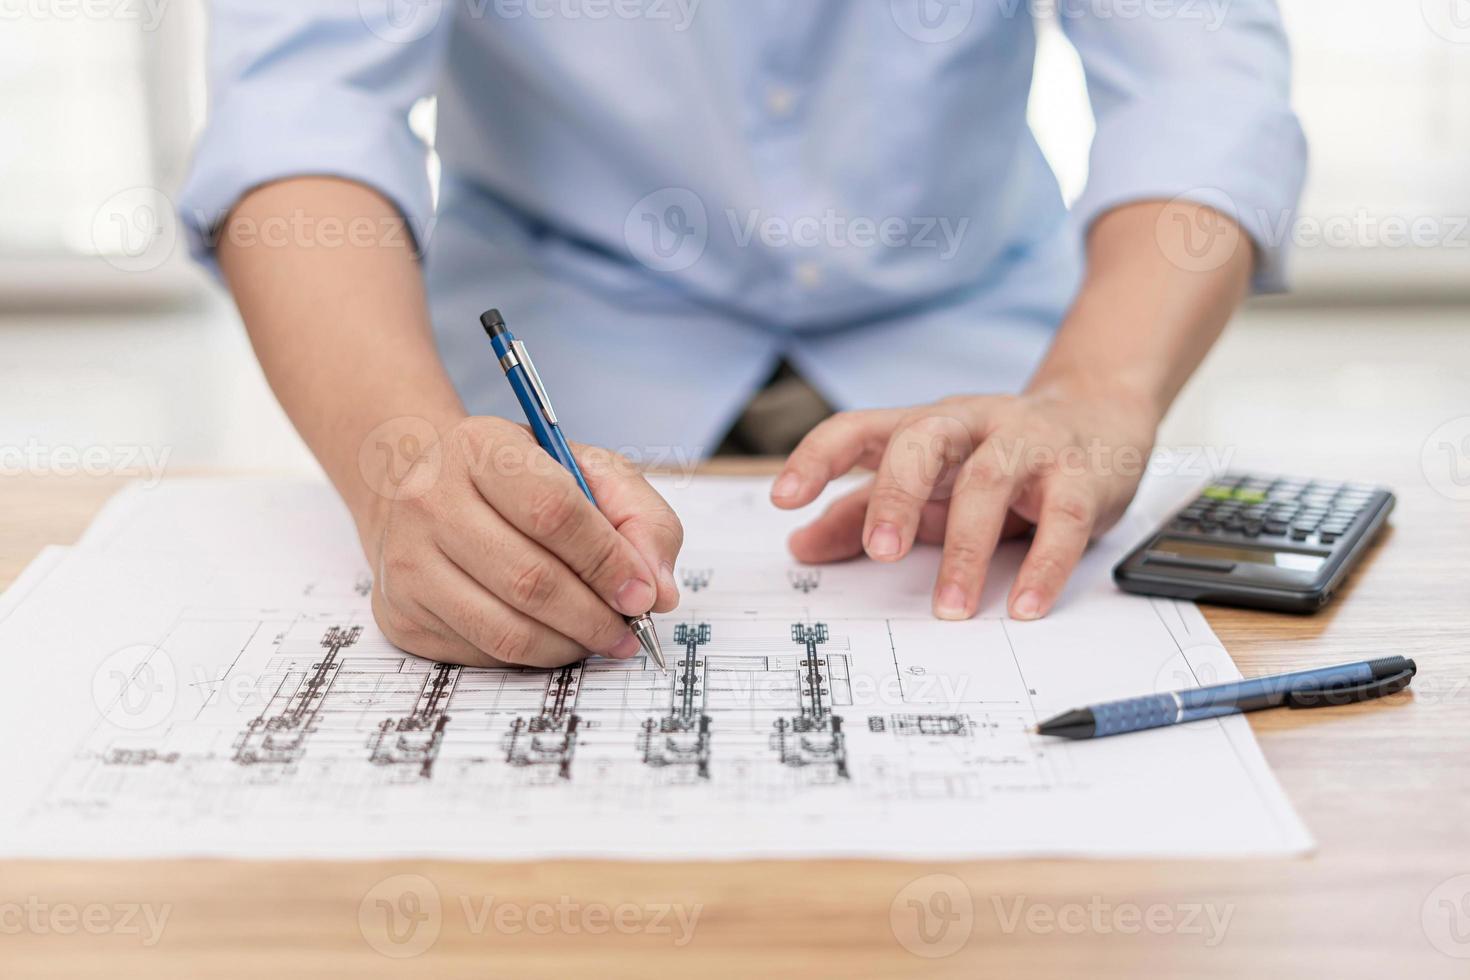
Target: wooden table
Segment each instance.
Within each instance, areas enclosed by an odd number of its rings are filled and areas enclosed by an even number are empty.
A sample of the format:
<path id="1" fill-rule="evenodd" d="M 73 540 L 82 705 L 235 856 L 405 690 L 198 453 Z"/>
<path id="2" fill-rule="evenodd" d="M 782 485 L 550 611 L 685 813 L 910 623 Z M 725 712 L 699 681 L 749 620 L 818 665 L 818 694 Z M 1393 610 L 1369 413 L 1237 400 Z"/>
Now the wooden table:
<path id="1" fill-rule="evenodd" d="M 638 976 L 674 971 L 693 977 L 947 974 L 994 977 L 1275 976 L 1470 976 L 1470 726 L 1470 506 L 1438 493 L 1419 473 L 1403 472 L 1391 530 L 1340 600 L 1315 618 L 1211 609 L 1208 618 L 1245 673 L 1279 671 L 1393 652 L 1417 657 L 1421 670 L 1411 692 L 1371 706 L 1252 715 L 1265 754 L 1321 846 L 1309 859 L 1215 862 L 1019 861 L 921 864 L 845 861 L 707 864 L 471 863 L 7 862 L 0 866 L 0 977 L 360 977 L 381 972 L 439 977 Z M 7 584 L 44 543 L 73 541 L 119 481 L 10 477 L 0 480 L 0 585 Z M 427 884 L 441 899 L 437 938 L 429 927 L 401 947 L 359 924 L 359 907 L 423 891 Z M 674 920 L 653 921 L 659 906 L 700 907 L 692 939 L 680 947 Z M 933 911 L 928 944 L 890 910 L 912 899 Z M 160 939 L 149 947 L 146 920 L 122 921 L 123 910 L 139 906 L 169 914 Z M 527 913 L 526 921 L 480 919 L 491 898 Z M 968 890 L 972 913 L 947 922 L 938 917 Z M 100 905 L 97 936 L 67 917 Z M 414 958 L 394 959 L 376 950 L 410 951 L 430 938 L 433 945 Z M 1333 476 L 1372 480 L 1376 474 L 1338 471 Z"/>

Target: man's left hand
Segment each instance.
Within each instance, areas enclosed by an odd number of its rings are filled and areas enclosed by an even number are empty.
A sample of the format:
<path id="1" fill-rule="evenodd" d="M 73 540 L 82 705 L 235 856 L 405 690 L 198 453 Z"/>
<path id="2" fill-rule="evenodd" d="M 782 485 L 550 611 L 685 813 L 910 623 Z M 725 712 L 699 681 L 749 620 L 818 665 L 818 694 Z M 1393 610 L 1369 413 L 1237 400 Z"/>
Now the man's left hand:
<path id="1" fill-rule="evenodd" d="M 819 519 L 791 535 L 790 548 L 796 559 L 816 563 L 844 560 L 865 553 L 874 560 L 889 562 L 904 558 L 916 541 L 944 545 L 934 596 L 934 613 L 944 619 L 970 619 L 977 611 L 989 563 L 1001 538 L 1035 532 L 1007 602 L 1011 617 L 1035 620 L 1050 611 L 1092 537 L 1115 524 L 1138 488 L 1160 417 L 1155 407 L 1121 393 L 1054 386 L 1019 396 L 960 396 L 916 408 L 849 412 L 836 415 L 817 426 L 792 453 L 771 492 L 775 505 L 787 510 L 811 503 L 828 483 L 858 466 L 876 471 L 871 482 L 834 502 Z"/>

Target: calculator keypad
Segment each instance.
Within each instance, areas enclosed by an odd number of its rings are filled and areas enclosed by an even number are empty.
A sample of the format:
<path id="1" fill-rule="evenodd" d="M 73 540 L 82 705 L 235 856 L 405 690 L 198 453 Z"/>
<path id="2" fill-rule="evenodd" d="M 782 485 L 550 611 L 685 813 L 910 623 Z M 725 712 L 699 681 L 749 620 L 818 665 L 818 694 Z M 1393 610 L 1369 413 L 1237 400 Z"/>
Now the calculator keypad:
<path id="1" fill-rule="evenodd" d="M 1175 518 L 1168 530 L 1178 533 L 1222 535 L 1304 544 L 1333 545 L 1345 535 L 1373 501 L 1376 490 L 1368 486 L 1327 481 L 1267 477 L 1248 474 L 1230 474 L 1214 482 Z"/>

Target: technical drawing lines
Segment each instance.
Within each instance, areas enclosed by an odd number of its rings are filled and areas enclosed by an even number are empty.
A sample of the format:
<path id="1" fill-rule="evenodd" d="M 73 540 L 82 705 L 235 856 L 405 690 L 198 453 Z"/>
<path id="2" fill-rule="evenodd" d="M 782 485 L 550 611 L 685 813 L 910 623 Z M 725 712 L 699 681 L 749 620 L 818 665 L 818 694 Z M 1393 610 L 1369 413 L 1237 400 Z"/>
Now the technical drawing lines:
<path id="1" fill-rule="evenodd" d="M 570 780 L 571 767 L 583 721 L 574 710 L 585 665 L 581 662 L 559 668 L 548 675 L 541 713 L 531 718 L 517 717 L 511 724 L 505 739 L 506 762 L 519 768 L 552 771 L 560 780 Z"/>
<path id="2" fill-rule="evenodd" d="M 787 576 L 789 583 L 794 590 L 802 594 L 810 594 L 819 588 L 821 581 L 821 571 L 817 569 L 794 568 L 788 571 Z"/>
<path id="3" fill-rule="evenodd" d="M 676 680 L 671 692 L 669 711 L 660 718 L 649 718 L 644 722 L 637 741 L 642 760 L 647 765 L 661 768 L 690 767 L 698 779 L 709 779 L 711 726 L 710 717 L 705 713 L 706 683 L 706 661 L 699 653 L 699 648 L 710 641 L 711 629 L 707 622 L 696 625 L 680 624 L 675 627 L 674 640 L 685 648 L 675 667 Z"/>
<path id="4" fill-rule="evenodd" d="M 288 672 L 261 714 L 249 722 L 237 741 L 234 761 L 242 766 L 266 765 L 289 767 L 300 761 L 305 752 L 308 736 L 316 730 L 318 718 L 341 665 L 340 652 L 356 643 L 362 635 L 362 626 L 346 628 L 331 626 L 320 641 L 327 653 L 303 676 L 293 671 Z M 297 685 L 281 699 L 294 677 Z M 280 704 L 279 708 L 273 712 L 272 706 Z"/>
<path id="5" fill-rule="evenodd" d="M 461 670 L 458 665 L 437 664 L 426 676 L 423 686 L 411 712 L 397 719 L 384 719 L 370 745 L 369 761 L 376 766 L 414 768 L 419 779 L 430 779 L 450 718 L 445 712 Z"/>
<path id="6" fill-rule="evenodd" d="M 709 568 L 690 568 L 680 567 L 680 583 L 682 587 L 692 593 L 697 593 L 709 587 L 712 579 L 713 569 Z"/>
<path id="7" fill-rule="evenodd" d="M 791 627 L 791 639 L 806 650 L 800 663 L 802 678 L 800 689 L 801 702 L 798 716 L 776 720 L 773 744 L 782 763 L 789 766 L 814 768 L 835 780 L 849 778 L 845 736 L 842 730 L 842 718 L 831 713 L 829 702 L 831 683 L 829 661 L 817 649 L 829 636 L 826 624 L 818 623 L 811 626 L 798 623 Z"/>

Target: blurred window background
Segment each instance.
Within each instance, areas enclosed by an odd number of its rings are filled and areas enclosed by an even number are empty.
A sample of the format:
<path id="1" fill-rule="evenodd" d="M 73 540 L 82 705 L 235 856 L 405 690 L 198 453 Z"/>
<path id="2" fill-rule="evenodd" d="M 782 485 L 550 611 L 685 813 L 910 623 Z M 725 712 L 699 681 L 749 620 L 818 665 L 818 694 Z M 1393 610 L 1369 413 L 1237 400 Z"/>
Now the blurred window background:
<path id="1" fill-rule="evenodd" d="M 229 298 L 189 261 L 170 209 L 206 110 L 204 76 L 205 0 L 0 0 L 0 447 L 48 461 L 95 445 L 143 451 L 177 470 L 217 467 L 320 472 L 269 391 Z M 1284 0 L 1284 15 L 1296 54 L 1295 100 L 1312 145 L 1311 173 L 1295 238 L 1293 296 L 1254 301 L 1242 312 L 1173 408 L 1160 438 L 1168 446 L 1205 445 L 1247 449 L 1335 472 L 1340 461 L 1390 444 L 1416 466 L 1420 438 L 1403 434 L 1406 410 L 1430 433 L 1470 387 L 1470 355 L 1462 354 L 1470 283 L 1470 0 Z M 1026 0 L 1042 16 L 1030 121 L 1069 199 L 1085 185 L 1092 126 L 1079 63 L 1054 18 L 1079 9 L 1148 10 L 1136 0 Z M 436 111 L 428 99 L 411 116 L 415 130 L 432 143 Z M 1209 16 L 1237 0 L 1198 0 L 1194 8 Z M 323 0 L 259 0 L 263 3 L 318 3 Z M 63 472 L 59 463 L 47 463 L 36 472 Z M 1323 430 L 1324 413 L 1339 424 Z"/>
<path id="2" fill-rule="evenodd" d="M 165 197 L 179 185 L 205 106 L 202 60 L 205 20 L 203 0 L 0 0 L 0 193 L 0 260 L 0 295 L 61 303 L 94 293 L 164 295 L 198 287 L 171 229 Z M 1313 148 L 1308 187 L 1295 237 L 1295 282 L 1305 298 L 1353 294 L 1457 296 L 1470 291 L 1470 120 L 1470 0 L 1290 0 L 1283 8 L 1296 60 L 1295 100 Z M 1041 25 L 1031 122 L 1070 200 L 1084 184 L 1092 125 L 1078 60 L 1056 23 L 1057 11 L 1075 10 L 1077 5 L 1031 0 Z M 415 111 L 415 129 L 432 139 L 432 103 Z"/>
<path id="3" fill-rule="evenodd" d="M 143 275 L 121 274 L 140 270 L 123 268 L 172 227 L 169 216 L 147 206 L 181 182 L 191 138 L 204 117 L 203 3 L 198 0 L 0 0 L 0 161 L 0 302 L 15 297 L 31 303 L 128 294 L 151 297 L 176 295 L 199 281 L 184 270 L 184 257 L 173 249 Z"/>

